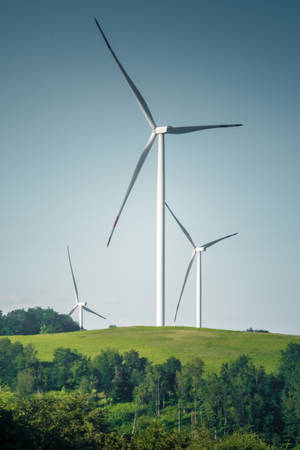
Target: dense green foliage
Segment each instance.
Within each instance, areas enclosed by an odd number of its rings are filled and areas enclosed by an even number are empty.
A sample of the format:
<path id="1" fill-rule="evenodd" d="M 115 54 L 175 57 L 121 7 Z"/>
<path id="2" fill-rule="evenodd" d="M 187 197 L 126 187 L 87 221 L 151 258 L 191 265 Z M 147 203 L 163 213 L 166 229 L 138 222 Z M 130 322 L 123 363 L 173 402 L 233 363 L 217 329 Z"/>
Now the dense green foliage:
<path id="1" fill-rule="evenodd" d="M 55 333 L 75 331 L 80 329 L 78 324 L 69 316 L 64 314 L 60 314 L 49 308 L 47 309 L 38 308 L 30 308 L 26 311 L 22 309 L 13 310 L 5 315 L 4 316 L 0 310 L 0 335 L 4 335 L 8 336 L 15 335 L 31 335 L 47 333 Z"/>
<path id="2" fill-rule="evenodd" d="M 77 448 L 92 449 L 109 447 L 114 448 L 206 448 L 259 449 L 268 448 L 264 442 L 277 448 L 292 448 L 300 443 L 300 344 L 290 343 L 282 353 L 278 372 L 268 374 L 262 366 L 256 367 L 247 355 L 242 355 L 234 361 L 223 364 L 218 374 L 206 371 L 202 360 L 198 357 L 184 365 L 174 356 L 159 364 L 153 364 L 133 350 L 121 355 L 118 351 L 110 349 L 103 350 L 92 359 L 72 349 L 56 348 L 52 362 L 40 362 L 32 345 L 26 346 L 3 337 L 0 342 L 0 426 L 6 426 L 7 436 L 0 439 L 11 440 L 11 448 Z"/>
<path id="3" fill-rule="evenodd" d="M 136 350 L 142 356 L 154 363 L 162 363 L 172 356 L 180 360 L 183 365 L 199 356 L 205 363 L 206 370 L 215 372 L 219 371 L 223 363 L 232 361 L 242 354 L 247 354 L 256 366 L 263 365 L 268 373 L 276 371 L 278 367 L 281 351 L 291 342 L 300 343 L 300 336 L 293 336 L 269 333 L 243 332 L 226 330 L 202 329 L 183 327 L 118 327 L 109 329 L 81 331 L 71 333 L 47 334 L 10 337 L 12 341 L 20 341 L 23 345 L 32 344 L 36 348 L 39 359 L 46 361 L 52 361 L 54 352 L 57 347 L 63 347 L 72 349 L 92 358 L 96 357 L 100 351 L 109 348 L 115 348 L 122 354 L 132 349 Z"/>
<path id="4" fill-rule="evenodd" d="M 291 343 L 285 352 L 283 352 L 280 364 L 279 373 L 283 380 L 282 403 L 282 411 L 285 423 L 285 426 L 283 431 L 285 439 L 294 442 L 300 442 L 300 363 L 300 345 Z"/>
<path id="5" fill-rule="evenodd" d="M 100 407 L 94 397 L 90 395 L 77 393 L 68 394 L 50 394 L 23 399 L 19 398 L 10 399 L 10 402 L 0 401 L 0 448 L 8 450 L 19 450 L 23 449 L 38 450 L 55 450 L 59 449 L 70 450 L 123 449 L 140 450 L 147 449 L 152 450 L 175 449 L 214 449 L 241 450 L 245 449 L 258 450 L 263 450 L 271 448 L 255 434 L 250 432 L 236 432 L 223 438 L 215 439 L 210 431 L 202 427 L 194 427 L 181 432 L 175 429 L 170 430 L 157 420 L 153 420 L 151 424 L 144 429 L 140 429 L 133 433 L 123 433 L 119 431 L 109 431 L 110 424 L 105 409 Z"/>

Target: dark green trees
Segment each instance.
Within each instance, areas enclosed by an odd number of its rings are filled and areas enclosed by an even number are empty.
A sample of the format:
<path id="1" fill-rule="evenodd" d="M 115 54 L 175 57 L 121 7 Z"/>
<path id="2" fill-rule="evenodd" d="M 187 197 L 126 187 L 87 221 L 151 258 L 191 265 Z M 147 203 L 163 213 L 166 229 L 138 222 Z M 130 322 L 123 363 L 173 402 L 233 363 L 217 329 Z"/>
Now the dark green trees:
<path id="1" fill-rule="evenodd" d="M 147 358 L 140 358 L 137 352 L 133 350 L 126 352 L 123 356 L 114 350 L 108 349 L 103 351 L 94 359 L 92 363 L 96 389 L 104 392 L 112 403 L 133 401 L 133 392 L 135 388 L 142 380 L 144 376 L 147 363 Z"/>
<path id="2" fill-rule="evenodd" d="M 282 378 L 284 385 L 282 393 L 282 406 L 284 425 L 284 439 L 288 442 L 295 444 L 300 442 L 300 365 L 300 344 L 290 343 L 282 353 L 279 370 L 279 374 Z"/>
<path id="3" fill-rule="evenodd" d="M 269 440 L 273 436 L 275 443 L 282 432 L 281 397 L 281 393 L 282 385 L 280 380 L 273 375 L 266 374 L 263 367 L 256 368 L 247 356 L 243 355 L 231 364 L 226 363 L 222 366 L 221 373 L 222 384 L 224 385 L 226 394 L 227 409 L 230 413 L 227 420 L 231 425 L 228 429 L 241 428 L 252 430 L 259 433 Z"/>
<path id="4" fill-rule="evenodd" d="M 0 386 L 5 385 L 15 389 L 24 384 L 23 378 L 27 376 L 27 382 L 29 382 L 29 376 L 33 384 L 35 386 L 37 377 L 39 364 L 33 347 L 29 345 L 25 347 L 21 344 L 17 342 L 12 344 L 8 338 L 0 339 Z"/>
<path id="5" fill-rule="evenodd" d="M 38 308 L 30 308 L 26 311 L 22 309 L 13 310 L 5 315 L 4 316 L 0 310 L 0 335 L 29 335 L 43 333 L 52 333 L 74 331 L 79 330 L 79 325 L 70 317 L 64 314 L 60 314 L 49 308 L 47 309 Z"/>
<path id="6" fill-rule="evenodd" d="M 255 367 L 247 355 L 242 355 L 234 361 L 223 364 L 219 373 L 206 373 L 202 359 L 197 358 L 182 366 L 179 360 L 173 357 L 161 364 L 154 365 L 133 350 L 121 355 L 116 350 L 106 349 L 92 360 L 74 350 L 61 348 L 55 349 L 53 362 L 40 362 L 33 347 L 11 342 L 8 338 L 1 338 L 0 343 L 0 404 L 2 393 L 13 391 L 15 398 L 20 398 L 24 405 L 42 411 L 51 410 L 50 416 L 42 420 L 56 420 L 55 406 L 46 391 L 60 391 L 54 395 L 68 396 L 72 392 L 90 402 L 94 402 L 93 412 L 87 407 L 88 420 L 73 418 L 84 434 L 93 429 L 92 421 L 99 432 L 97 439 L 101 445 L 111 440 L 111 446 L 117 445 L 118 439 L 115 435 L 104 436 L 103 411 L 107 411 L 110 423 L 105 425 L 113 432 L 126 421 L 125 433 L 136 433 L 138 439 L 132 438 L 131 442 L 142 446 L 146 435 L 156 446 L 160 441 L 159 432 L 166 437 L 164 445 L 172 434 L 173 442 L 188 443 L 196 448 L 199 442 L 209 448 L 229 448 L 249 448 L 250 443 L 255 448 L 266 448 L 255 433 L 277 449 L 284 445 L 291 449 L 300 443 L 300 344 L 290 344 L 282 353 L 278 374 L 267 374 L 263 367 Z M 78 402 L 71 398 L 69 403 L 59 403 L 59 408 L 75 408 L 69 415 L 75 414 Z M 66 443 L 71 438 L 68 429 L 59 429 L 58 424 L 56 430 Z M 32 410 L 28 417 L 35 417 L 34 422 L 30 422 L 34 428 L 39 427 L 38 413 Z M 14 416 L 0 412 L 0 420 L 11 422 Z M 193 438 L 183 439 L 187 430 L 193 430 Z M 143 434 L 142 430 L 154 422 L 158 424 Z M 45 439 L 49 439 L 49 434 L 45 432 Z M 69 427 L 69 417 L 65 422 Z M 171 432 L 175 427 L 178 432 Z M 243 431 L 243 435 L 235 431 Z"/>
<path id="7" fill-rule="evenodd" d="M 52 367 L 52 380 L 55 390 L 59 390 L 63 388 L 70 390 L 79 389 L 84 379 L 88 382 L 88 386 L 91 382 L 91 377 L 92 369 L 90 359 L 85 356 L 80 354 L 75 350 L 61 348 L 55 349 Z"/>

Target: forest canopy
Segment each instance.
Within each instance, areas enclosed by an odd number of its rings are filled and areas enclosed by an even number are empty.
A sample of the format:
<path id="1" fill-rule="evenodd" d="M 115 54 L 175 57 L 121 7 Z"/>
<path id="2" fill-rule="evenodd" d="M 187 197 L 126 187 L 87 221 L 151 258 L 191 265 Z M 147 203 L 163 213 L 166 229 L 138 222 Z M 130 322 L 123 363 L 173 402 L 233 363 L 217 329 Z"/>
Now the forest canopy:
<path id="1" fill-rule="evenodd" d="M 44 446 L 31 446 L 23 448 L 82 448 L 87 449 L 108 448 L 154 448 L 212 448 L 235 449 L 296 448 L 300 441 L 300 345 L 292 342 L 282 351 L 280 363 L 277 372 L 268 374 L 262 366 L 256 367 L 247 355 L 241 355 L 236 359 L 223 364 L 219 373 L 208 372 L 203 361 L 198 356 L 184 365 L 176 357 L 171 357 L 161 364 L 154 364 L 134 350 L 121 354 L 115 349 L 104 349 L 92 359 L 69 348 L 56 348 L 52 362 L 40 361 L 33 346 L 10 341 L 6 336 L 0 340 L 0 425 L 10 431 L 14 430 L 14 440 L 18 435 L 17 429 L 24 426 L 32 434 L 29 440 L 44 442 Z M 144 446 L 151 441 L 154 445 Z M 112 438 L 114 445 L 108 445 Z"/>

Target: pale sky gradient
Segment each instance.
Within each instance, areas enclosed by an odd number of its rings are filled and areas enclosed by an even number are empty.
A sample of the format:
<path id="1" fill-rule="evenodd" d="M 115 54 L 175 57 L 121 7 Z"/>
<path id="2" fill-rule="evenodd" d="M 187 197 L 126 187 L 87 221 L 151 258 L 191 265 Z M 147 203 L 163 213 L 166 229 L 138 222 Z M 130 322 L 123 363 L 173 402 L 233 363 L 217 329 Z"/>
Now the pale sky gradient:
<path id="1" fill-rule="evenodd" d="M 68 313 L 75 302 L 66 249 L 69 243 L 79 292 L 90 308 L 108 317 L 107 321 L 85 314 L 85 328 L 103 328 L 110 325 L 155 325 L 155 223 L 157 142 L 153 147 L 124 210 L 110 247 L 106 248 L 107 239 L 136 163 L 148 139 L 150 129 L 134 98 L 99 34 L 92 18 L 97 17 L 122 63 L 144 96 L 157 123 L 172 126 L 242 122 L 244 127 L 166 137 L 166 197 L 171 207 L 198 245 L 236 231 L 240 234 L 209 249 L 203 256 L 203 327 L 242 330 L 250 327 L 300 335 L 299 240 L 299 212 L 300 26 L 300 4 L 298 0 L 279 1 L 259 0 L 188 0 L 183 2 L 168 0 L 106 0 L 98 1 L 64 0 L 40 1 L 2 0 L 0 4 L 1 98 L 0 138 L 1 142 L 0 167 L 1 215 L 0 309 L 5 313 L 17 307 L 51 307 L 62 313 Z M 171 325 L 191 250 L 189 243 L 167 213 L 166 230 L 166 324 Z M 190 326 L 195 325 L 195 267 L 188 282 L 176 324 Z"/>

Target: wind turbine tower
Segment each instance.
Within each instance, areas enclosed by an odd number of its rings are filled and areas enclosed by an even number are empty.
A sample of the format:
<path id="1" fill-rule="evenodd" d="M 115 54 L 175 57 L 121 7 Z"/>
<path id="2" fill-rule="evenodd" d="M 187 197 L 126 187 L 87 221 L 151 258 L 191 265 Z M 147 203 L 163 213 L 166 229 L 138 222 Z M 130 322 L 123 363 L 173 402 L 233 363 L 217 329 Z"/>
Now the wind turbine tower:
<path id="1" fill-rule="evenodd" d="M 135 182 L 157 136 L 158 136 L 157 184 L 156 223 L 156 326 L 165 326 L 165 148 L 164 139 L 166 134 L 184 134 L 207 129 L 233 127 L 240 126 L 243 124 L 215 125 L 203 125 L 175 127 L 166 125 L 162 126 L 157 126 L 153 118 L 150 110 L 145 100 L 123 67 L 107 39 L 96 17 L 95 22 L 111 54 L 123 75 L 128 85 L 136 99 L 150 126 L 151 130 L 151 134 L 147 143 L 137 163 L 124 198 L 116 218 L 114 222 L 112 230 L 108 240 L 107 246 L 109 245 L 114 231 L 126 202 Z"/>
<path id="2" fill-rule="evenodd" d="M 74 311 L 78 308 L 79 312 L 79 323 L 80 329 L 83 329 L 83 310 L 84 310 L 93 314 L 103 319 L 107 319 L 105 317 L 88 308 L 87 306 L 87 302 L 83 302 L 79 300 L 79 297 L 78 290 L 72 266 L 70 254 L 69 247 L 67 247 L 67 250 L 70 268 L 73 281 L 75 296 L 75 304 L 69 314 L 71 316 Z"/>
<path id="3" fill-rule="evenodd" d="M 196 328 L 202 328 L 202 281 L 201 254 L 206 251 L 206 249 L 227 238 L 237 235 L 239 233 L 234 233 L 220 238 L 202 245 L 200 247 L 196 246 L 189 233 L 188 232 L 175 215 L 167 203 L 165 203 L 170 213 L 193 247 L 192 256 L 187 269 L 184 280 L 179 299 L 176 310 L 174 321 L 175 322 L 185 286 L 195 257 L 197 258 L 196 279 Z"/>

